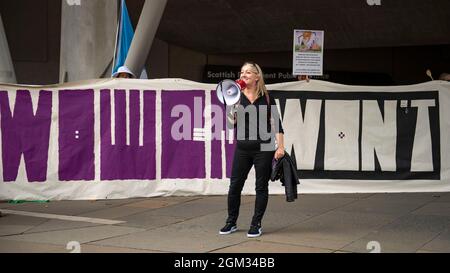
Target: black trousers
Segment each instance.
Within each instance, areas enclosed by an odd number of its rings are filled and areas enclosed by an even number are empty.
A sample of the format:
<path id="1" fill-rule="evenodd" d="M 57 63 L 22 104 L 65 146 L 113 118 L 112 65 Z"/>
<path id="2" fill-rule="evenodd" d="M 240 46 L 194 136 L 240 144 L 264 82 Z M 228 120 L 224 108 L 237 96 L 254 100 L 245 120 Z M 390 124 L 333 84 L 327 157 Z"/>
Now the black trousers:
<path id="1" fill-rule="evenodd" d="M 260 151 L 260 149 L 243 149 L 238 146 L 236 148 L 234 155 L 230 185 L 228 195 L 228 216 L 227 223 L 236 223 L 239 215 L 239 211 L 241 200 L 241 193 L 249 172 L 252 166 L 255 165 L 256 187 L 255 185 L 256 194 L 255 207 L 251 225 L 256 225 L 260 224 L 264 215 L 268 202 L 268 198 L 269 194 L 268 189 L 268 183 L 270 179 L 272 164 L 272 160 L 274 155 L 274 151 Z"/>

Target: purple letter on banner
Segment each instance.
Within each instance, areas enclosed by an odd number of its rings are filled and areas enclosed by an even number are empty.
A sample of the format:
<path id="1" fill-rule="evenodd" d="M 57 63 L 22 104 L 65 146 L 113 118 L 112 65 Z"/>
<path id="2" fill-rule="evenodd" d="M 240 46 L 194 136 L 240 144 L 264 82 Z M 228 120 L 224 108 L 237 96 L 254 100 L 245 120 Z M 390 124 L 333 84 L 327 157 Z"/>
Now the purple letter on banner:
<path id="1" fill-rule="evenodd" d="M 94 91 L 92 90 L 61 90 L 59 93 L 59 179 L 63 181 L 74 180 L 93 180 L 95 176 L 94 151 Z"/>
<path id="2" fill-rule="evenodd" d="M 204 126 L 204 119 L 203 115 L 205 98 L 204 91 L 162 91 L 162 149 L 161 178 L 205 178 L 206 174 L 205 167 L 205 142 L 201 140 L 193 138 L 193 130 L 202 131 Z M 187 106 L 190 110 L 191 138 L 187 140 L 175 140 L 171 134 L 172 126 L 180 117 L 171 117 L 172 109 L 178 105 Z M 202 102 L 196 107 L 202 109 L 194 109 L 195 99 Z M 195 115 L 198 115 L 195 122 Z"/>
<path id="3" fill-rule="evenodd" d="M 211 105 L 217 105 L 223 108 L 223 127 L 225 139 L 213 139 L 211 143 L 211 178 L 225 178 L 222 175 L 222 141 L 224 141 L 225 151 L 225 156 L 226 176 L 231 178 L 231 172 L 232 162 L 234 154 L 234 150 L 236 145 L 236 138 L 235 136 L 236 132 L 234 129 L 234 136 L 229 136 L 229 132 L 226 123 L 226 113 L 224 105 L 220 101 L 219 102 L 215 90 L 211 92 Z M 232 143 L 230 145 L 230 139 L 232 139 Z"/>
<path id="4" fill-rule="evenodd" d="M 46 181 L 49 142 L 52 106 L 52 93 L 49 91 L 40 91 L 36 115 L 34 115 L 32 102 L 29 90 L 18 90 L 17 93 L 13 114 L 11 112 L 7 91 L 0 91 L 0 101 L 1 121 L 2 143 L 3 177 L 4 181 L 15 181 L 17 177 L 22 152 L 24 154 L 24 158 L 28 181 L 33 182 L 41 182 Z"/>
<path id="5" fill-rule="evenodd" d="M 155 91 L 148 91 L 130 90 L 129 103 L 129 118 L 126 117 L 126 94 L 125 90 L 114 90 L 114 111 L 115 109 L 114 132 L 115 138 L 112 142 L 111 127 L 111 94 L 110 90 L 101 90 L 101 162 L 101 180 L 108 180 L 131 179 L 143 180 L 156 178 L 156 165 L 155 158 L 156 154 L 155 139 L 156 135 L 155 126 Z M 143 115 L 142 142 L 140 145 L 140 92 L 143 92 L 143 105 L 142 109 Z M 127 145 L 127 126 L 129 129 L 129 145 Z"/>

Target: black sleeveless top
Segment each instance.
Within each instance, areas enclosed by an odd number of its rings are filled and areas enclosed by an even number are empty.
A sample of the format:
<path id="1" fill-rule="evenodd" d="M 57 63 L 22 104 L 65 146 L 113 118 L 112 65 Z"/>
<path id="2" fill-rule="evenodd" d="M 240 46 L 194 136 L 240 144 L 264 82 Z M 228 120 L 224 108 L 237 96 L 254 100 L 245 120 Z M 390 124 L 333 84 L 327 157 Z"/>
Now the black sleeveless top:
<path id="1" fill-rule="evenodd" d="M 237 120 L 236 124 L 237 130 L 237 144 L 239 148 L 246 149 L 259 149 L 261 143 L 271 143 L 271 137 L 275 137 L 275 133 L 284 133 L 279 113 L 278 113 L 276 104 L 274 99 L 270 95 L 269 98 L 271 107 L 268 107 L 266 95 L 258 97 L 252 104 L 243 92 L 241 91 L 240 104 L 237 111 Z M 274 120 L 274 126 L 271 125 L 270 119 Z"/>

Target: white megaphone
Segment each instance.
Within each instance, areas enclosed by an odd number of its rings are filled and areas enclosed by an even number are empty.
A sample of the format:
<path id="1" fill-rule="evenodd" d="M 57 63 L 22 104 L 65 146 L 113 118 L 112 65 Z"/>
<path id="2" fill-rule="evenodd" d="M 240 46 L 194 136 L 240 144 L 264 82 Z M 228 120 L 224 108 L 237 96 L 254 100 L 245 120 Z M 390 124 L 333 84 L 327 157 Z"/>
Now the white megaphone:
<path id="1" fill-rule="evenodd" d="M 246 83 L 243 80 L 239 79 L 235 81 L 228 79 L 222 81 L 217 85 L 216 90 L 216 95 L 220 102 L 226 105 L 235 105 L 240 99 L 241 92 L 240 91 L 246 87 Z"/>

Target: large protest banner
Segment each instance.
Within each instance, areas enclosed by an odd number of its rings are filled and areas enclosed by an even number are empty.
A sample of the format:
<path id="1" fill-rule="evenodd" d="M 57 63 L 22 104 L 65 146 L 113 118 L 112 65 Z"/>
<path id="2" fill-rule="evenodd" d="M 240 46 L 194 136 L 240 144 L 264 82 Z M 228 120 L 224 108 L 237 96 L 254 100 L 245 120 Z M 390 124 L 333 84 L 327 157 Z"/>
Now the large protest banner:
<path id="1" fill-rule="evenodd" d="M 226 127 L 223 107 L 215 96 L 215 84 L 205 84 L 178 79 L 139 80 L 121 79 L 104 79 L 48 86 L 0 85 L 0 148 L 0 199 L 105 199 L 178 195 L 227 194 L 235 141 L 232 132 Z M 349 86 L 313 80 L 308 83 L 294 82 L 268 85 L 280 111 L 285 134 L 285 147 L 296 161 L 301 182 L 299 193 L 411 192 L 450 191 L 450 82 L 434 81 L 416 85 L 375 87 L 363 86 Z M 243 194 L 254 194 L 254 173 L 252 169 Z M 284 189 L 279 181 L 270 183 L 270 194 L 284 194 Z"/>

